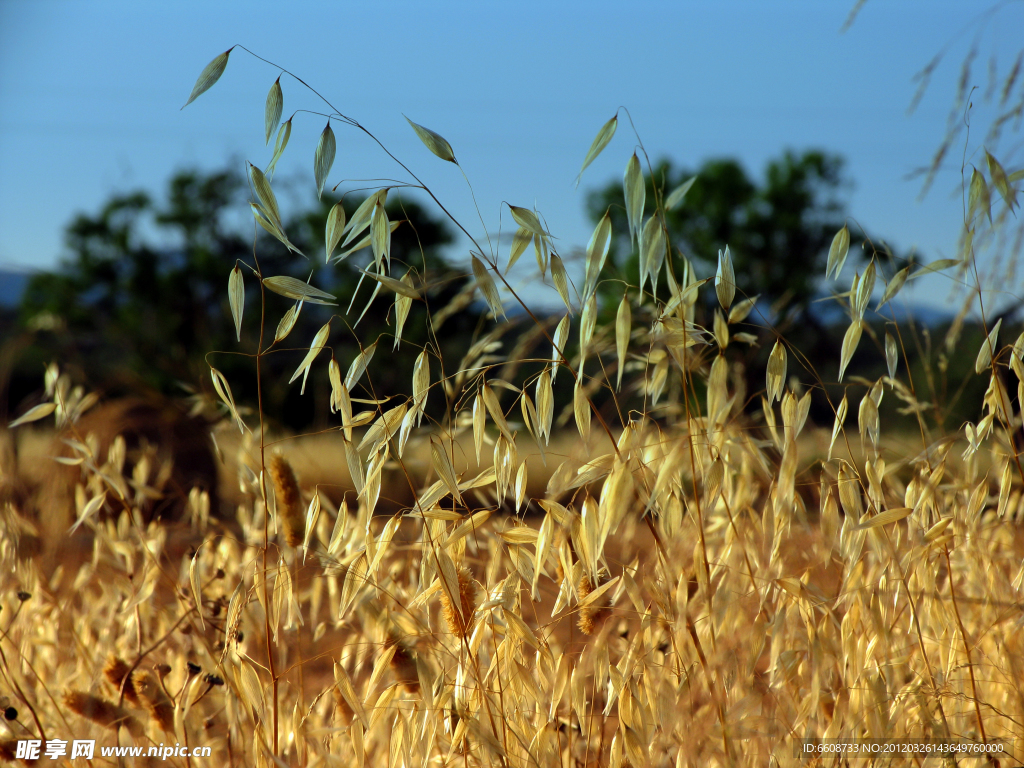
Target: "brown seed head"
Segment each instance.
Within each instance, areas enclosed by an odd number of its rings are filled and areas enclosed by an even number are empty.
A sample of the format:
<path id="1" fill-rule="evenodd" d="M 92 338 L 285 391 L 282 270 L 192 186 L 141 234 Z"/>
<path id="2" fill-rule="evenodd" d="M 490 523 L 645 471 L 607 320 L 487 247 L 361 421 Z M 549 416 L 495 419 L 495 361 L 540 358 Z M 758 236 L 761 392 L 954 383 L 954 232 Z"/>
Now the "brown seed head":
<path id="1" fill-rule="evenodd" d="M 580 607 L 578 625 L 581 631 L 587 635 L 592 635 L 609 614 L 606 603 L 584 605 Z M 583 572 L 577 588 L 579 598 L 581 602 L 602 582 L 599 576 L 597 585 L 593 584 L 588 573 Z"/>
<path id="2" fill-rule="evenodd" d="M 0 740 L 0 760 L 13 763 L 16 760 L 18 741 L 17 739 L 8 739 L 6 740 Z"/>
<path id="3" fill-rule="evenodd" d="M 271 457 L 270 466 L 270 472 L 275 490 L 278 514 L 286 543 L 293 548 L 302 544 L 304 530 L 304 517 L 302 509 L 300 490 L 293 470 L 287 459 L 277 453 Z"/>
<path id="4" fill-rule="evenodd" d="M 76 714 L 104 727 L 115 730 L 120 727 L 125 727 L 134 735 L 141 732 L 138 722 L 123 709 L 104 699 L 81 691 L 73 690 L 64 693 L 63 700 L 65 706 Z"/>
<path id="5" fill-rule="evenodd" d="M 123 660 L 118 657 L 111 655 L 107 660 L 103 670 L 104 676 L 119 694 L 122 690 L 122 682 L 125 699 L 134 704 L 139 704 L 139 699 L 133 683 L 129 665 Z"/>
<path id="6" fill-rule="evenodd" d="M 166 732 L 174 732 L 174 705 L 160 684 L 150 672 L 138 672 L 133 675 L 133 680 L 138 696 L 151 718 L 155 722 Z"/>
<path id="7" fill-rule="evenodd" d="M 469 628 L 472 624 L 473 615 L 475 611 L 477 599 L 477 587 L 471 573 L 467 568 L 463 567 L 458 570 L 458 581 L 460 597 L 461 609 L 452 605 L 447 593 L 442 593 L 442 601 L 443 615 L 451 633 L 459 637 L 465 637 Z"/>

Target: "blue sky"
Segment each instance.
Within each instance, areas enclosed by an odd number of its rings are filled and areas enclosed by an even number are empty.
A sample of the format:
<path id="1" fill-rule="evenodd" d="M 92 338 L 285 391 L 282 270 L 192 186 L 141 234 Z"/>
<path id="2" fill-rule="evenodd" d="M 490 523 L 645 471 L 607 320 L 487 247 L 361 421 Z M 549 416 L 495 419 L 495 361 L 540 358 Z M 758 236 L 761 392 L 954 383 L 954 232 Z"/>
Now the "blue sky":
<path id="1" fill-rule="evenodd" d="M 473 185 L 489 229 L 510 223 L 501 201 L 540 209 L 565 252 L 588 241 L 592 229 L 584 214 L 585 190 L 620 177 L 637 141 L 625 124 L 575 191 L 572 184 L 595 132 L 621 105 L 628 107 L 648 153 L 692 167 L 711 157 L 737 156 L 754 176 L 785 148 L 821 148 L 844 155 L 854 186 L 848 197 L 850 217 L 902 249 L 917 248 L 926 260 L 954 255 L 962 221 L 958 155 L 922 202 L 919 182 L 905 177 L 928 161 L 942 137 L 963 55 L 979 27 L 970 24 L 989 3 L 869 0 L 850 30 L 840 33 L 853 0 L 779 2 L 479 3 L 138 2 L 51 0 L 0 0 L 0 266 L 51 266 L 61 252 L 62 228 L 77 211 L 94 212 L 111 193 L 143 187 L 159 195 L 173 171 L 192 166 L 215 170 L 231 159 L 265 165 L 271 152 L 264 144 L 263 101 L 279 70 L 235 50 L 223 79 L 182 112 L 195 78 L 213 56 L 238 43 L 296 73 L 371 130 L 416 172 L 475 235 L 482 229 L 459 171 L 428 154 L 402 117 L 403 113 L 447 137 Z M 338 155 L 328 184 L 350 179 L 401 177 L 401 171 L 368 140 L 337 125 Z M 277 178 L 300 181 L 290 199 L 301 204 L 312 197 L 312 155 L 324 119 L 300 114 Z M 1024 15 L 1018 2 L 983 29 L 982 52 L 998 54 L 1004 72 L 1019 48 Z M 916 73 L 947 43 L 950 49 L 917 111 L 908 115 Z M 284 76 L 285 117 L 300 108 L 321 109 L 314 97 Z M 946 283 L 920 283 L 912 298 L 930 303 L 946 298 Z M 975 130 L 967 159 L 978 164 L 982 131 Z"/>

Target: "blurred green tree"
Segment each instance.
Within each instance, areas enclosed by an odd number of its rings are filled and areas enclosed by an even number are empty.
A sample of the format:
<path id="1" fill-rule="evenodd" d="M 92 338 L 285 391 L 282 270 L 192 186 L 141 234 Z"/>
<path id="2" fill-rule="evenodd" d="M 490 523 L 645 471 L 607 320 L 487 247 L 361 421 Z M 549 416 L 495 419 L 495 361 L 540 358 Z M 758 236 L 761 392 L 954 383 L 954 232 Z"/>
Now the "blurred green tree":
<path id="1" fill-rule="evenodd" d="M 30 280 L 19 308 L 21 325 L 36 334 L 18 365 L 38 372 L 45 363 L 55 359 L 79 369 L 79 376 L 109 393 L 146 387 L 172 393 L 179 381 L 193 386 L 208 381 L 211 363 L 227 374 L 241 399 L 255 395 L 254 365 L 251 356 L 259 338 L 259 286 L 250 270 L 243 268 L 247 299 L 240 345 L 227 302 L 227 277 L 237 261 L 253 265 L 253 234 L 231 224 L 231 214 L 244 203 L 244 181 L 235 171 L 207 173 L 186 170 L 170 179 L 165 203 L 157 204 L 143 191 L 113 196 L 96 215 L 79 215 L 66 228 L 67 257 L 53 271 L 39 273 Z M 289 337 L 264 362 L 266 412 L 285 415 L 285 421 L 295 429 L 326 419 L 327 374 L 310 376 L 314 397 L 299 398 L 298 385 L 285 386 L 316 330 L 333 315 L 336 320 L 329 343 L 343 370 L 359 348 L 344 324 L 355 324 L 376 284 L 365 278 L 361 286 L 358 267 L 369 260 L 369 249 L 356 253 L 340 264 L 324 265 L 324 230 L 333 199 L 296 212 L 284 223 L 293 243 L 309 256 L 309 261 L 288 251 L 260 229 L 255 248 L 264 275 L 290 275 L 305 280 L 313 272 L 313 284 L 338 296 L 338 307 L 306 305 Z M 407 268 L 446 271 L 440 249 L 453 241 L 451 230 L 414 201 L 392 194 L 386 207 L 391 221 L 404 221 L 392 235 L 392 273 L 400 277 Z M 407 383 L 389 380 L 399 371 L 411 369 L 411 359 L 429 341 L 422 302 L 413 302 L 399 355 L 410 356 L 409 365 L 382 366 L 373 383 L 380 393 L 397 391 Z M 394 333 L 390 296 L 377 297 L 360 324 L 360 338 L 367 344 L 381 334 Z M 295 303 L 268 291 L 264 345 L 273 339 L 278 320 Z M 446 327 L 446 339 L 475 328 L 472 317 L 456 318 Z M 448 270 L 449 283 L 440 287 L 436 302 L 456 293 L 465 280 Z M 344 202 L 350 217 L 362 197 L 349 195 Z M 353 294 L 359 289 L 351 315 L 345 314 Z M 326 368 L 329 352 L 323 353 L 317 365 Z M 383 349 L 393 347 L 390 338 L 381 342 Z"/>
<path id="2" fill-rule="evenodd" d="M 842 193 L 849 185 L 842 172 L 842 158 L 816 150 L 797 154 L 788 151 L 768 163 L 763 181 L 754 181 L 734 158 L 706 161 L 697 171 L 675 167 L 670 160 L 661 160 L 646 177 L 645 217 L 655 210 L 655 185 L 663 198 L 691 177 L 696 177 L 684 200 L 665 214 L 676 276 L 681 274 L 681 254 L 691 260 L 703 276 L 715 272 L 718 251 L 729 245 L 740 293 L 750 296 L 757 294 L 780 305 L 787 304 L 803 315 L 823 276 L 830 241 L 846 221 Z M 640 281 L 637 250 L 630 249 L 622 183 L 612 182 L 587 196 L 588 213 L 595 223 L 609 210 L 615 239 L 609 261 L 624 279 L 635 285 Z"/>
<path id="3" fill-rule="evenodd" d="M 737 283 L 737 299 L 758 295 L 772 310 L 755 309 L 741 329 L 761 336 L 757 345 L 736 347 L 737 360 L 745 366 L 748 392 L 756 393 L 764 389 L 764 370 L 774 334 L 779 332 L 798 353 L 789 371 L 807 385 L 822 384 L 838 379 L 839 350 L 848 322 L 846 303 L 814 303 L 816 298 L 827 296 L 830 288 L 842 291 L 852 278 L 864 236 L 852 227 L 849 259 L 839 283 L 825 283 L 825 269 L 831 241 L 846 222 L 845 194 L 852 184 L 843 173 L 843 158 L 823 151 L 813 150 L 797 153 L 789 150 L 768 162 L 762 179 L 752 178 L 736 159 L 711 159 L 695 170 L 678 167 L 668 160 L 660 160 L 649 174 L 645 169 L 645 219 L 654 213 L 656 200 L 664 200 L 692 178 L 692 185 L 665 215 L 671 249 L 672 268 L 677 278 L 683 274 L 683 257 L 692 262 L 698 279 L 716 274 L 718 252 L 729 245 Z M 630 242 L 622 182 L 614 181 L 588 195 L 587 210 L 595 225 L 608 211 L 614 235 L 604 279 L 606 322 L 623 294 L 619 278 L 631 285 L 639 285 L 639 256 L 635 245 Z M 824 398 L 815 396 L 811 417 L 826 420 L 831 412 Z M 711 328 L 711 303 L 697 307 L 697 322 Z M 663 278 L 658 284 L 659 298 L 668 299 L 668 286 Z M 892 267 L 890 258 L 880 260 L 883 279 Z M 771 322 L 772 332 L 756 329 Z"/>

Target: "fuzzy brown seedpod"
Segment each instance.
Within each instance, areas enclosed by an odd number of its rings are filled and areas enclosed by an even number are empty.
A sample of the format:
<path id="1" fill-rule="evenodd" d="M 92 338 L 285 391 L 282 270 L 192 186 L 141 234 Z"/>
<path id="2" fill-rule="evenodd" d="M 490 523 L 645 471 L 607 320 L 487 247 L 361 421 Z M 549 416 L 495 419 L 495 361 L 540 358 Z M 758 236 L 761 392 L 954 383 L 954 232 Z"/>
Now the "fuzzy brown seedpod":
<path id="1" fill-rule="evenodd" d="M 442 601 L 443 615 L 451 633 L 459 637 L 465 637 L 469 628 L 472 624 L 473 615 L 475 611 L 477 599 L 477 587 L 471 573 L 466 567 L 458 569 L 458 581 L 460 597 L 461 609 L 452 605 L 447 592 L 442 592 Z"/>
<path id="2" fill-rule="evenodd" d="M 580 630 L 587 635 L 592 635 L 609 614 L 607 603 L 598 604 L 580 605 L 578 625 Z M 601 584 L 600 576 L 596 585 L 593 584 L 589 575 L 585 571 L 581 576 L 577 588 L 578 596 L 581 603 L 595 588 Z"/>
<path id="3" fill-rule="evenodd" d="M 118 657 L 111 655 L 107 660 L 103 670 L 103 674 L 116 691 L 120 693 L 123 687 L 124 698 L 135 705 L 139 704 L 139 699 L 133 683 L 129 665 L 123 660 Z"/>
<path id="4" fill-rule="evenodd" d="M 102 726 L 114 730 L 123 726 L 133 735 L 139 735 L 141 731 L 138 721 L 123 709 L 100 697 L 77 690 L 73 690 L 64 692 L 63 701 L 65 706 L 76 714 Z"/>
<path id="5" fill-rule="evenodd" d="M 150 672 L 138 672 L 133 675 L 133 682 L 140 701 L 152 719 L 166 732 L 174 732 L 174 705 L 160 684 Z"/>
<path id="6" fill-rule="evenodd" d="M 0 760 L 13 763 L 16 760 L 18 741 L 17 739 L 8 739 L 6 740 L 0 740 Z M 36 760 L 21 760 L 27 764 L 36 764 Z"/>
<path id="7" fill-rule="evenodd" d="M 24 765 L 38 765 L 41 759 L 35 758 L 18 758 L 17 754 L 19 739 L 6 739 L 0 741 L 0 763 L 18 763 Z M 39 754 L 44 754 L 41 749 Z"/>
<path id="8" fill-rule="evenodd" d="M 395 651 L 389 665 L 398 683 L 403 685 L 411 692 L 419 691 L 420 687 L 417 666 L 413 655 L 405 645 L 395 638 L 390 638 L 385 645 L 385 649 L 394 647 Z"/>
<path id="9" fill-rule="evenodd" d="M 281 454 L 273 454 L 270 463 L 270 472 L 276 493 L 277 512 L 286 543 L 293 548 L 302 544 L 305 525 L 300 490 L 290 463 Z"/>

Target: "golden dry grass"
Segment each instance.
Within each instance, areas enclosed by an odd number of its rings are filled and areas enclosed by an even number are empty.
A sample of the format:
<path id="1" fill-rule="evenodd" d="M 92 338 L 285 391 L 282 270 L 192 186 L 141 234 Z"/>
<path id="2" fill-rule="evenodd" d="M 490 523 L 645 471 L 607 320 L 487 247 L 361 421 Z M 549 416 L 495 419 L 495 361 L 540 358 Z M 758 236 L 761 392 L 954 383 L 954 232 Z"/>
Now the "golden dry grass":
<path id="1" fill-rule="evenodd" d="M 612 588 L 592 605 L 586 516 L 604 513 L 599 479 L 591 488 L 598 498 L 567 500 L 525 520 L 498 513 L 466 530 L 462 513 L 368 518 L 365 508 L 337 517 L 325 494 L 304 564 L 301 547 L 271 543 L 269 565 L 263 562 L 261 501 L 242 500 L 236 534 L 97 524 L 92 560 L 45 581 L 30 561 L 5 561 L 3 669 L 24 733 L 97 738 L 100 743 L 158 744 L 172 740 L 210 746 L 226 764 L 249 765 L 268 759 L 277 709 L 278 754 L 290 765 L 347 765 L 361 753 L 370 765 L 390 754 L 411 764 L 541 765 L 738 764 L 790 763 L 803 736 L 1014 742 L 1022 723 L 1020 566 L 1024 545 L 1019 528 L 998 513 L 998 489 L 950 475 L 932 484 L 928 500 L 903 521 L 858 531 L 842 513 L 844 489 L 830 484 L 820 508 L 807 509 L 801 495 L 764 480 L 778 453 L 729 427 L 718 441 L 726 469 L 719 488 L 689 496 L 689 451 L 671 452 L 688 435 L 649 424 L 617 441 L 635 482 L 624 516 L 596 559 Z M 944 463 L 916 466 L 909 485 L 888 474 L 880 484 L 885 509 L 910 504 Z M 434 553 L 456 564 L 460 615 L 455 616 Z M 465 493 L 471 509 L 494 509 L 493 487 Z M 679 481 L 657 484 L 665 464 L 679 472 Z M 715 465 L 695 442 L 694 464 Z M 654 509 L 649 527 L 638 515 L 648 500 Z M 266 656 L 268 629 L 274 656 L 274 677 Z M 946 519 L 951 526 L 938 536 L 928 532 Z M 296 461 L 300 478 L 317 471 Z M 303 478 L 303 507 L 313 491 Z M 179 550 L 189 538 L 199 554 Z M 131 686 L 119 689 L 131 665 Z"/>

